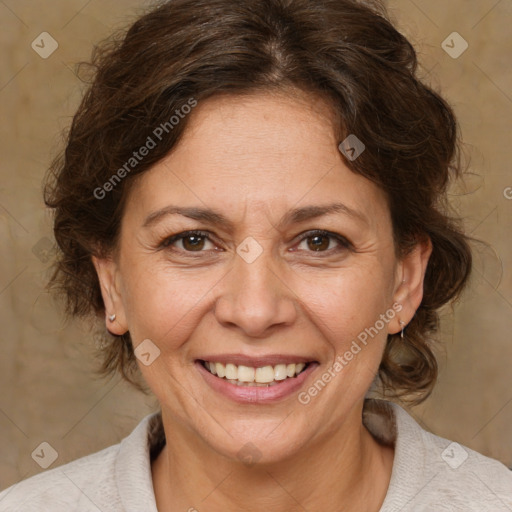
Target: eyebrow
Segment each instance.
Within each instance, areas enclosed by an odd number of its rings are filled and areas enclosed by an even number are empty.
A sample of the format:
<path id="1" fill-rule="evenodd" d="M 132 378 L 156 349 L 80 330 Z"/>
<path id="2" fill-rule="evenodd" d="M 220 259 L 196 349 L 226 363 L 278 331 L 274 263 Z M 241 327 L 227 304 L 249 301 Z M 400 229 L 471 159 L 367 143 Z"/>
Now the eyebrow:
<path id="1" fill-rule="evenodd" d="M 143 226 L 145 228 L 149 227 L 169 215 L 178 214 L 194 220 L 202 221 L 214 225 L 218 225 L 232 231 L 234 230 L 234 224 L 221 213 L 212 209 L 193 207 L 181 207 L 170 205 L 149 214 L 144 221 Z M 353 209 L 342 203 L 332 203 L 325 205 L 312 205 L 293 209 L 286 213 L 281 219 L 279 224 L 283 225 L 296 224 L 320 217 L 328 214 L 341 213 L 367 224 L 369 223 L 367 217 L 361 212 Z"/>
<path id="2" fill-rule="evenodd" d="M 149 214 L 146 218 L 143 224 L 143 227 L 148 227 L 156 223 L 164 217 L 169 215 L 178 214 L 194 220 L 203 221 L 212 224 L 223 226 L 227 228 L 234 228 L 233 224 L 222 214 L 211 209 L 192 207 L 181 207 L 170 205 Z"/>
<path id="3" fill-rule="evenodd" d="M 284 215 L 281 221 L 282 225 L 298 223 L 330 214 L 341 213 L 367 224 L 369 223 L 365 215 L 361 212 L 349 207 L 342 203 L 333 203 L 325 205 L 312 205 L 294 209 Z"/>

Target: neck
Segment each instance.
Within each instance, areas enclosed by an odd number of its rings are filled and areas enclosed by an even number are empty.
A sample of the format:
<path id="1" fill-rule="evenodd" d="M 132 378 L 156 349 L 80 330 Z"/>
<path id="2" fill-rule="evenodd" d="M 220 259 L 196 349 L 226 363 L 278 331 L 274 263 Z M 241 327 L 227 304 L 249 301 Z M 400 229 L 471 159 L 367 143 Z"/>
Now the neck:
<path id="1" fill-rule="evenodd" d="M 199 444 L 191 433 L 163 416 L 164 426 L 170 440 L 153 463 L 153 479 L 158 510 L 164 512 L 207 509 L 212 512 L 241 509 L 250 512 L 269 510 L 280 512 L 301 512 L 308 510 L 355 512 L 378 512 L 385 497 L 389 483 L 393 461 L 393 449 L 379 444 L 361 423 L 362 403 L 337 430 L 326 435 L 320 440 L 310 444 L 288 459 L 271 464 L 247 466 L 241 462 L 228 459 L 209 448 Z"/>

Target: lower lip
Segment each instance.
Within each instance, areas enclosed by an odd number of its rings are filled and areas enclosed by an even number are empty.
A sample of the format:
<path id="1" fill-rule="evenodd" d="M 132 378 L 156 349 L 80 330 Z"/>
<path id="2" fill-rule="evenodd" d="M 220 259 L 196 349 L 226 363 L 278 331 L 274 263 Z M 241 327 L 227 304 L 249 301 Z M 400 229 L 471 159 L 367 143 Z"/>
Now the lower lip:
<path id="1" fill-rule="evenodd" d="M 222 378 L 217 377 L 207 370 L 200 361 L 196 361 L 196 366 L 198 370 L 207 383 L 212 389 L 233 400 L 240 403 L 272 403 L 286 398 L 299 391 L 305 381 L 318 365 L 318 363 L 309 363 L 307 368 L 296 377 L 283 380 L 272 386 L 240 386 L 233 384 Z"/>

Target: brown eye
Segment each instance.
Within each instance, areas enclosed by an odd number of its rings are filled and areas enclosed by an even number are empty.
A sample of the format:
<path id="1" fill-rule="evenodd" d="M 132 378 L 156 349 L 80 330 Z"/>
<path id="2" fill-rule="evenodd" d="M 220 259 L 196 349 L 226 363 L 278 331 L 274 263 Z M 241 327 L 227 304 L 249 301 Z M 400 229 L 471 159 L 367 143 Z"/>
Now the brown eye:
<path id="1" fill-rule="evenodd" d="M 203 249 L 205 244 L 205 237 L 198 235 L 192 234 L 186 236 L 182 238 L 182 244 L 184 249 L 188 251 L 199 251 Z"/>
<path id="2" fill-rule="evenodd" d="M 207 252 L 208 250 L 217 249 L 216 245 L 210 239 L 208 232 L 201 232 L 190 231 L 176 234 L 166 239 L 161 243 L 161 247 L 181 252 Z"/>
<path id="3" fill-rule="evenodd" d="M 341 235 L 321 230 L 316 230 L 304 234 L 301 238 L 297 249 L 308 252 L 326 253 L 330 254 L 337 251 L 343 251 L 352 248 L 352 244 L 347 239 Z"/>
<path id="4" fill-rule="evenodd" d="M 330 244 L 330 240 L 328 236 L 322 235 L 315 235 L 307 238 L 307 242 L 308 248 L 314 251 L 323 251 L 328 249 Z"/>

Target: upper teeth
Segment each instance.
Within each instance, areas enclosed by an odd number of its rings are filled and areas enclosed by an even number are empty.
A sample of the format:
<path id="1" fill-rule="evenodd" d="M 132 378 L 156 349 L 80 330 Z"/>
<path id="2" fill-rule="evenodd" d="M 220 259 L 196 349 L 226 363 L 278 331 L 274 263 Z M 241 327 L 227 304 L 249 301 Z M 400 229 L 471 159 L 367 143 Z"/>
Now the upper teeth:
<path id="1" fill-rule="evenodd" d="M 249 383 L 254 382 L 263 384 L 284 380 L 289 377 L 293 377 L 301 372 L 305 368 L 306 364 L 304 363 L 278 364 L 274 366 L 265 366 L 256 368 L 241 365 L 237 365 L 230 363 L 225 364 L 217 362 L 210 362 L 206 361 L 205 366 L 213 374 L 219 377 L 237 381 L 241 383 Z"/>

